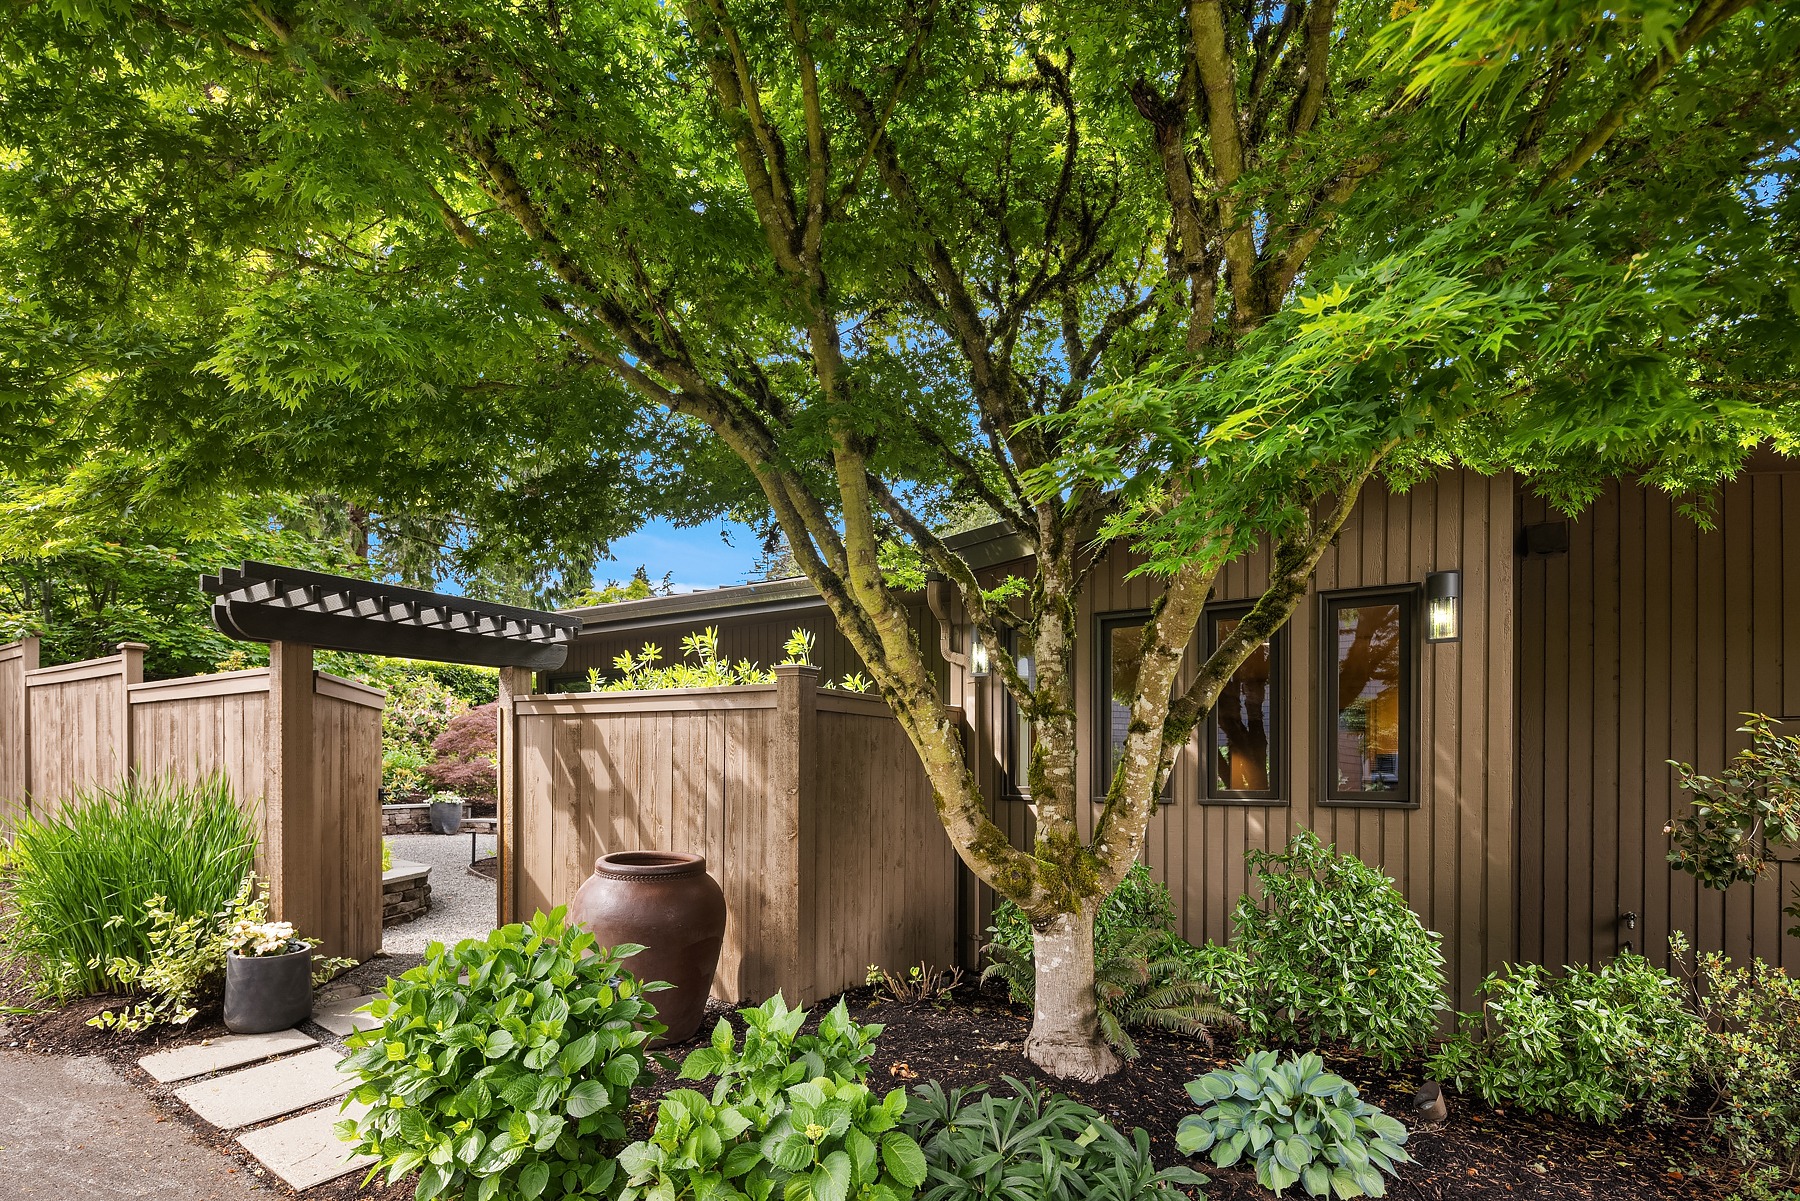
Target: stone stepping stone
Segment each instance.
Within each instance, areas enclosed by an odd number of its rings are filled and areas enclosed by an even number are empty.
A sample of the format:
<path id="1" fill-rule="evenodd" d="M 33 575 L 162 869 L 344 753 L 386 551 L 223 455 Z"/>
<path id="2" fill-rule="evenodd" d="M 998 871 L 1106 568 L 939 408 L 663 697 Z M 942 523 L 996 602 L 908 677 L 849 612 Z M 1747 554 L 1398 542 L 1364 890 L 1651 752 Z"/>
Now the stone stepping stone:
<path id="1" fill-rule="evenodd" d="M 367 1012 L 356 1012 L 373 1000 L 373 995 L 357 995 L 339 998 L 329 1002 L 315 1005 L 312 1020 L 327 1030 L 341 1037 L 346 1037 L 354 1031 L 373 1029 L 383 1024 Z"/>
<path id="2" fill-rule="evenodd" d="M 139 1066 L 159 1083 L 169 1083 L 245 1065 L 290 1052 L 319 1046 L 315 1039 L 297 1030 L 286 1030 L 272 1033 L 249 1035 L 227 1035 L 154 1053 L 138 1060 Z"/>
<path id="3" fill-rule="evenodd" d="M 350 1155 L 350 1146 L 337 1138 L 333 1128 L 337 1121 L 360 1116 L 369 1106 L 354 1101 L 341 1112 L 336 1105 L 330 1105 L 242 1134 L 238 1142 L 294 1190 L 301 1191 L 359 1170 L 364 1170 L 377 1161 L 375 1155 Z"/>
<path id="4" fill-rule="evenodd" d="M 209 1123 L 223 1129 L 235 1129 L 306 1108 L 346 1093 L 354 1084 L 351 1078 L 338 1072 L 339 1051 L 321 1048 L 296 1056 L 244 1069 L 180 1088 L 175 1095 Z"/>

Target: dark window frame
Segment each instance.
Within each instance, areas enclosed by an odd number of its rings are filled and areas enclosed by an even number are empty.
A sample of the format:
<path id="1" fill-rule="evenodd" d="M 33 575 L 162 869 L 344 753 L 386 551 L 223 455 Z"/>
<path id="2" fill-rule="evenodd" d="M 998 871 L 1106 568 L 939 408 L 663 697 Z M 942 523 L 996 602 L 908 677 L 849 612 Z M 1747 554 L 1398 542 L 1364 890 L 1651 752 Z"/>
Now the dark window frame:
<path id="1" fill-rule="evenodd" d="M 1234 790 L 1217 787 L 1217 708 L 1209 709 L 1202 729 L 1200 799 L 1203 804 L 1238 806 L 1287 806 L 1290 701 L 1287 650 L 1287 623 L 1269 637 L 1272 727 L 1270 731 L 1270 788 L 1261 790 Z M 1218 622 L 1222 619 L 1242 619 L 1255 604 L 1254 599 L 1206 606 L 1202 619 L 1203 645 L 1209 658 L 1218 645 Z"/>
<path id="2" fill-rule="evenodd" d="M 1017 759 L 1020 709 L 1018 701 L 1002 681 L 998 681 L 1003 697 L 1001 718 L 1002 728 L 1001 792 L 1004 799 L 1028 803 L 1032 801 L 1028 778 L 1020 779 L 1014 770 Z M 1020 640 L 1017 629 L 1008 629 L 1005 634 L 1005 647 L 1017 663 Z M 1032 659 L 1035 669 L 1035 653 Z"/>
<path id="3" fill-rule="evenodd" d="M 1319 593 L 1318 682 L 1316 779 L 1320 804 L 1344 808 L 1418 809 L 1419 805 L 1419 705 L 1421 653 L 1420 585 L 1396 584 Z M 1336 614 L 1338 607 L 1354 607 L 1375 603 L 1398 603 L 1401 621 L 1401 688 L 1399 730 L 1401 745 L 1397 757 L 1401 788 L 1389 793 L 1347 792 L 1336 787 L 1337 665 Z"/>
<path id="4" fill-rule="evenodd" d="M 1152 612 L 1147 609 L 1101 612 L 1094 616 L 1094 650 L 1091 660 L 1091 711 L 1094 724 L 1092 743 L 1093 764 L 1090 800 L 1092 804 L 1104 804 L 1112 775 L 1110 730 L 1111 726 L 1110 658 L 1111 632 L 1118 627 L 1142 626 L 1149 621 Z M 1172 804 L 1174 774 L 1172 770 L 1158 801 L 1164 805 Z"/>

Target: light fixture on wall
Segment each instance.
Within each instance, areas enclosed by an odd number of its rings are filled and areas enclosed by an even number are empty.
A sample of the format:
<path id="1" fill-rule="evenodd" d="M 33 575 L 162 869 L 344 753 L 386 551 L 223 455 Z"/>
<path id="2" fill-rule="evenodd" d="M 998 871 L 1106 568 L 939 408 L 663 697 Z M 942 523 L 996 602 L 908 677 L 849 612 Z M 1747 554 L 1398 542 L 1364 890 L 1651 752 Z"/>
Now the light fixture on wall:
<path id="1" fill-rule="evenodd" d="M 990 673 L 990 665 L 988 652 L 978 629 L 971 627 L 971 644 L 969 658 L 969 675 L 975 679 L 986 679 Z"/>
<path id="2" fill-rule="evenodd" d="M 1426 618 L 1426 642 L 1454 642 L 1460 639 L 1461 595 L 1459 570 L 1429 572 L 1425 580 Z"/>

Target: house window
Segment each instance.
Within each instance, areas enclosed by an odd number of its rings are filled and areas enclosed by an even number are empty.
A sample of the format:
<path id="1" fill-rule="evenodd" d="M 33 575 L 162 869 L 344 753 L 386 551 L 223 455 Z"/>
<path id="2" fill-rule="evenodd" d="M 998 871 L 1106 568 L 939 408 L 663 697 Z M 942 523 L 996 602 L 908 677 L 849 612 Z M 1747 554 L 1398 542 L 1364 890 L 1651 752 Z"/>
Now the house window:
<path id="1" fill-rule="evenodd" d="M 1142 651 L 1142 633 L 1149 614 L 1138 612 L 1103 616 L 1098 620 L 1095 676 L 1097 704 L 1095 774 L 1092 798 L 1096 803 L 1104 802 L 1129 730 L 1131 703 L 1136 693 L 1139 664 Z M 1161 801 L 1167 804 L 1171 799 L 1166 782 Z"/>
<path id="2" fill-rule="evenodd" d="M 1285 706 L 1283 631 L 1260 644 L 1226 682 L 1207 717 L 1204 744 L 1210 751 L 1206 758 L 1205 798 L 1212 801 L 1273 802 L 1283 799 L 1284 718 Z M 1248 605 L 1206 611 L 1206 648 L 1209 655 L 1231 634 L 1250 609 Z"/>
<path id="3" fill-rule="evenodd" d="M 1322 601 L 1323 724 L 1320 755 L 1324 800 L 1368 804 L 1415 804 L 1413 753 L 1416 685 L 1414 653 L 1416 593 L 1415 589 L 1325 596 Z"/>
<path id="4" fill-rule="evenodd" d="M 1012 799 L 1030 800 L 1029 771 L 1033 735 L 1031 724 L 1017 700 L 1008 690 L 1005 694 L 1005 740 L 1004 755 L 1006 795 Z M 1012 656 L 1022 679 L 1030 686 L 1035 687 L 1035 663 L 1028 644 L 1023 642 L 1016 631 L 1007 636 L 1007 649 Z"/>

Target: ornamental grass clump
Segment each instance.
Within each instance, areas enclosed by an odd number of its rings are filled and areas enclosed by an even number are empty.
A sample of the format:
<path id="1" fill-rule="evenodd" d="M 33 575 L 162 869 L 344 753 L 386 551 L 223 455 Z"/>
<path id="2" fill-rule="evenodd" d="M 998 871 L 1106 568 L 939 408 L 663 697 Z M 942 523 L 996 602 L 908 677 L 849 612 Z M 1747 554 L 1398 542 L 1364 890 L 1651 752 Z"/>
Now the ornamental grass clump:
<path id="1" fill-rule="evenodd" d="M 1637 954 L 1624 953 L 1596 969 L 1569 965 L 1558 977 L 1537 964 L 1509 965 L 1489 976 L 1478 989 L 1482 1010 L 1458 1015 L 1458 1028 L 1430 1060 L 1429 1071 L 1465 1091 L 1474 1090 L 1491 1105 L 1508 1104 L 1530 1111 L 1547 1111 L 1609 1124 L 1634 1111 L 1652 1120 L 1668 1120 L 1694 1081 L 1694 1047 L 1701 1025 L 1687 1008 L 1682 983 Z"/>
<path id="2" fill-rule="evenodd" d="M 1232 945 L 1243 957 L 1238 1011 L 1253 1038 L 1315 1043 L 1340 1039 L 1393 1065 L 1433 1036 L 1444 1009 L 1446 985 L 1439 935 L 1426 929 L 1389 878 L 1350 855 L 1339 854 L 1310 831 L 1300 831 L 1279 854 L 1252 850 L 1245 857 L 1259 884 L 1260 899 L 1248 893 L 1238 903 Z"/>
<path id="3" fill-rule="evenodd" d="M 1258 1183 L 1278 1194 L 1298 1183 L 1313 1198 L 1382 1197 L 1385 1193 L 1383 1174 L 1396 1175 L 1398 1166 L 1412 1161 L 1403 1146 L 1409 1136 L 1404 1124 L 1360 1098 L 1358 1090 L 1344 1078 L 1326 1071 L 1321 1057 L 1312 1053 L 1281 1059 L 1272 1051 L 1253 1053 L 1232 1067 L 1211 1072 L 1185 1086 L 1191 1098 L 1203 1110 L 1180 1121 L 1175 1138 L 1181 1152 L 1191 1155 L 1205 1153 L 1218 1168 L 1231 1167 L 1247 1156 L 1253 1161 Z"/>
<path id="4" fill-rule="evenodd" d="M 519 1200 L 614 1195 L 629 1090 L 646 1068 L 647 1044 L 663 1031 L 645 994 L 667 985 L 641 984 L 624 967 L 641 946 L 598 947 L 592 933 L 567 922 L 563 908 L 449 947 L 433 943 L 423 963 L 390 981 L 369 1007 L 381 1026 L 351 1035 L 345 1067 L 359 1078 L 350 1098 L 371 1106 L 362 1116 L 337 1123 L 339 1137 L 378 1161 L 369 1176 L 385 1170 L 389 1183 L 417 1169 L 417 1201 L 443 1196 L 472 1201 Z"/>
<path id="5" fill-rule="evenodd" d="M 87 790 L 66 799 L 52 817 L 27 819 L 14 833 L 5 954 L 29 965 L 43 995 L 60 1002 L 74 996 L 117 992 L 124 988 L 113 969 L 118 962 L 146 963 L 168 950 L 163 932 L 187 922 L 209 927 L 229 906 L 252 867 L 257 842 L 254 818 L 243 809 L 226 779 L 217 775 L 190 784 L 166 778 L 131 778 L 114 787 Z"/>

